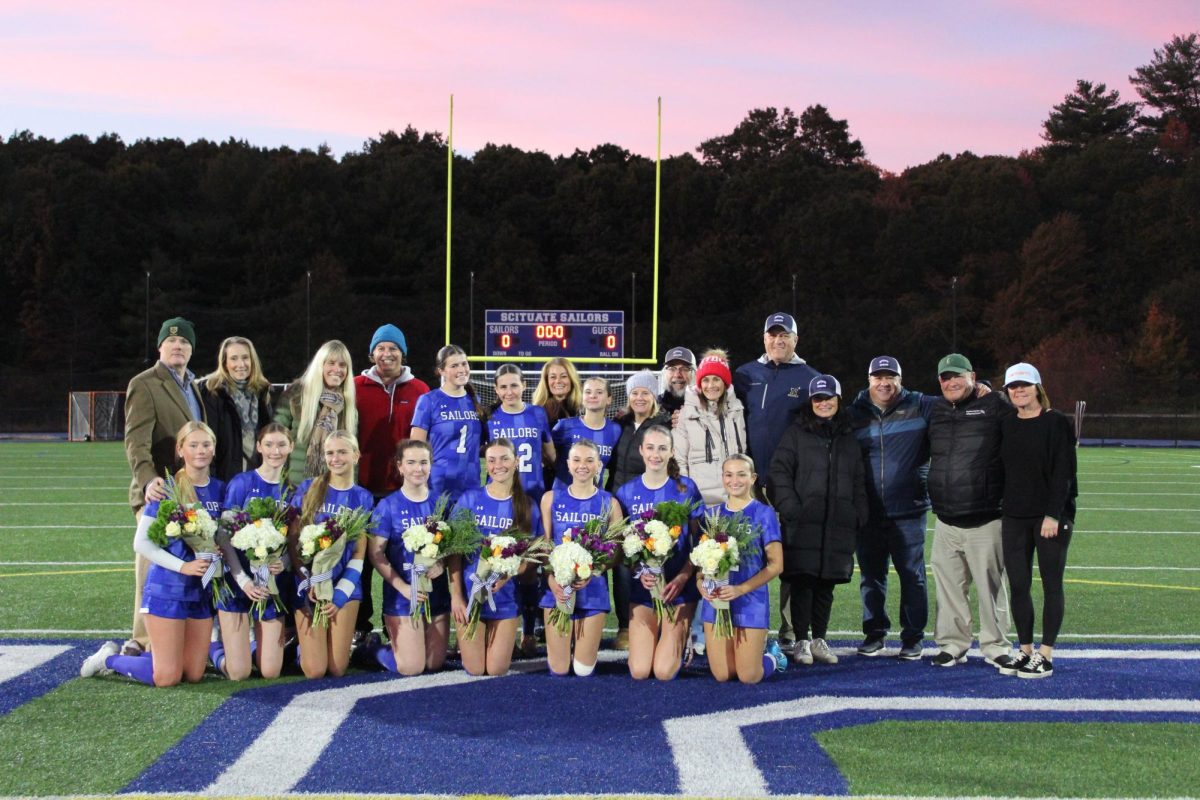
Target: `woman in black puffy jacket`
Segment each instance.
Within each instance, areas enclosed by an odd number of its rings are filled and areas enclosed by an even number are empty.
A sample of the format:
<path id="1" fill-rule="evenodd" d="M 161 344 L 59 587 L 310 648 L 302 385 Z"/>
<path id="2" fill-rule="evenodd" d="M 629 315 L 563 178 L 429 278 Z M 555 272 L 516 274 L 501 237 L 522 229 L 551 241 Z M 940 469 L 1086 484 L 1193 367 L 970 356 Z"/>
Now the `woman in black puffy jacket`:
<path id="1" fill-rule="evenodd" d="M 770 471 L 773 501 L 780 517 L 783 534 L 784 567 L 781 579 L 790 584 L 792 623 L 798 637 L 792 656 L 798 664 L 838 662 L 825 640 L 832 606 L 834 585 L 850 582 L 858 532 L 868 516 L 863 457 L 846 413 L 841 407 L 841 386 L 832 375 L 819 375 L 809 383 L 809 404 L 802 406 L 795 422 L 787 429 L 775 452 Z"/>

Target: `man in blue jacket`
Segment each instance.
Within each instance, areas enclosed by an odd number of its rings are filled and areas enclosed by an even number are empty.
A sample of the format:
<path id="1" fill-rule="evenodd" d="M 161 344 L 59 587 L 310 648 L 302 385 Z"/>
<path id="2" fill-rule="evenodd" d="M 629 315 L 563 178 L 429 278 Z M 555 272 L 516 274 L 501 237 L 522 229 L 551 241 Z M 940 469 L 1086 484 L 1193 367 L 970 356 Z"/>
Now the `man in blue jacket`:
<path id="1" fill-rule="evenodd" d="M 869 387 L 858 394 L 849 409 L 867 464 L 867 493 L 870 509 L 869 523 L 860 532 L 857 546 L 865 639 L 857 650 L 860 655 L 873 657 L 882 654 L 891 625 L 886 609 L 889 558 L 894 565 L 900 580 L 900 660 L 920 660 L 928 609 L 924 555 L 927 514 L 930 504 L 926 488 L 929 463 L 928 423 L 937 398 L 903 388 L 901 365 L 892 356 L 878 356 L 869 363 Z"/>
<path id="2" fill-rule="evenodd" d="M 760 485 L 766 492 L 774 450 L 799 408 L 808 402 L 808 384 L 821 374 L 796 355 L 798 329 L 793 316 L 778 311 L 765 320 L 763 337 L 765 353 L 759 359 L 739 366 L 734 376 L 734 392 L 744 405 L 749 453 L 754 460 Z M 791 624 L 787 584 L 782 584 L 780 593 L 781 617 L 779 644 L 786 649 L 795 644 Z"/>

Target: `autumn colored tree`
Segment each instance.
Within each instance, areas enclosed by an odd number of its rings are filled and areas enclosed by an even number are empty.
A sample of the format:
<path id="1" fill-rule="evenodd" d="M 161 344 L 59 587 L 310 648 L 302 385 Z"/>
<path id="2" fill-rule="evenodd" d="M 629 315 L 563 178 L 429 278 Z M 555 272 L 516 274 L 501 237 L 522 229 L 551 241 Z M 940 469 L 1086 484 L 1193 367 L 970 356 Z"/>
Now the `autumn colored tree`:
<path id="1" fill-rule="evenodd" d="M 1187 340 L 1181 333 L 1179 320 L 1173 315 L 1162 310 L 1160 302 L 1156 299 L 1151 302 L 1138 338 L 1130 354 L 1131 365 L 1151 396 L 1162 401 L 1171 401 L 1179 396 L 1182 382 L 1189 370 L 1187 359 Z"/>

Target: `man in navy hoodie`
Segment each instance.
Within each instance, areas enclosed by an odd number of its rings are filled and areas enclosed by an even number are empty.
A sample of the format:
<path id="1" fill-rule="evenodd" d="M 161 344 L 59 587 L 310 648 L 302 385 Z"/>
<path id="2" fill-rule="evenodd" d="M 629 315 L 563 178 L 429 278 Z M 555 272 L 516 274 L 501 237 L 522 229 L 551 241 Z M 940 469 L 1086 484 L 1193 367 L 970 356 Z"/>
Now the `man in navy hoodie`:
<path id="1" fill-rule="evenodd" d="M 796 355 L 798 329 L 793 316 L 777 311 L 765 320 L 763 337 L 765 353 L 759 359 L 739 366 L 734 376 L 734 392 L 744 405 L 749 453 L 754 460 L 760 486 L 766 491 L 774 451 L 799 408 L 808 402 L 808 386 L 811 380 L 821 374 Z M 781 618 L 779 645 L 786 649 L 795 644 L 790 618 L 788 585 L 783 583 L 780 590 Z"/>
<path id="2" fill-rule="evenodd" d="M 924 555 L 927 514 L 930 504 L 926 488 L 929 465 L 928 423 L 937 398 L 903 388 L 900 362 L 890 356 L 878 356 L 871 361 L 868 372 L 869 387 L 858 394 L 849 409 L 867 464 L 867 492 L 870 509 L 869 523 L 860 532 L 857 546 L 865 639 L 857 650 L 860 656 L 882 655 L 891 623 L 886 610 L 889 558 L 894 565 L 900 580 L 900 607 L 901 660 L 920 660 L 928 609 Z"/>

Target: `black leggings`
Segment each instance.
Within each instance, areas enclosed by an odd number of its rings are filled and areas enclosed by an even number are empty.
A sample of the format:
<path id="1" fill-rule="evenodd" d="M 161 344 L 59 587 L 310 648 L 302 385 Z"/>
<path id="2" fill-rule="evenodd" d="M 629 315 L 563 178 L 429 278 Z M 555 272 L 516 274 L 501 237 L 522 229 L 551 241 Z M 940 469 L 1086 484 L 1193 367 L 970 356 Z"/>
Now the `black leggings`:
<path id="1" fill-rule="evenodd" d="M 831 612 L 835 582 L 808 575 L 785 575 L 782 580 L 790 586 L 790 606 L 793 630 L 797 640 L 810 639 L 809 632 L 811 627 L 811 638 L 826 638 Z"/>
<path id="2" fill-rule="evenodd" d="M 1058 535 L 1051 538 L 1041 537 L 1042 518 L 1019 518 L 1003 517 L 1002 522 L 1002 534 L 1004 562 L 1011 590 L 1011 609 L 1020 645 L 1033 644 L 1034 610 L 1031 594 L 1033 555 L 1036 549 L 1039 570 L 1044 599 L 1042 644 L 1054 646 L 1063 621 L 1065 607 L 1063 581 L 1067 553 L 1074 523 L 1060 524 Z"/>

